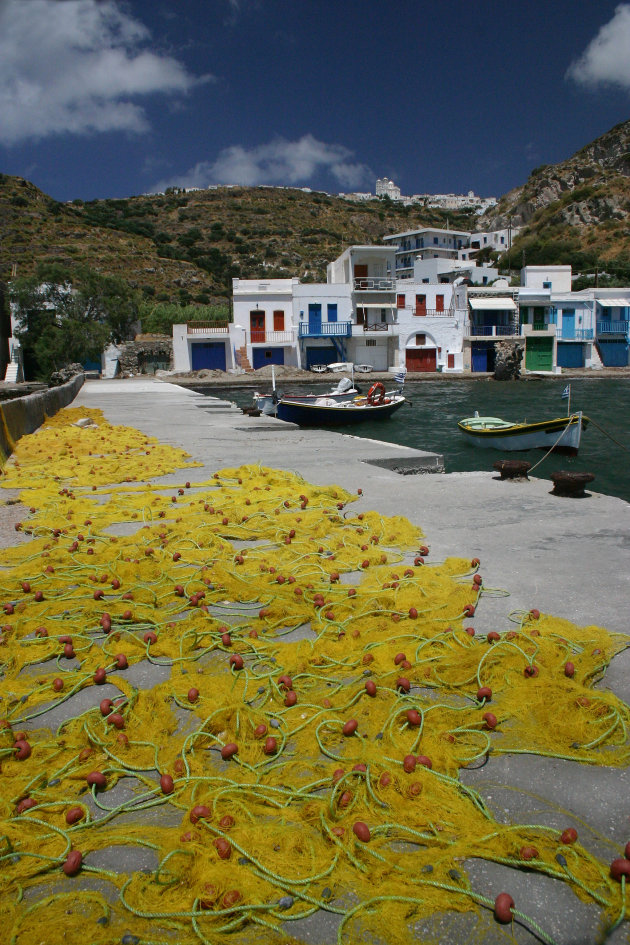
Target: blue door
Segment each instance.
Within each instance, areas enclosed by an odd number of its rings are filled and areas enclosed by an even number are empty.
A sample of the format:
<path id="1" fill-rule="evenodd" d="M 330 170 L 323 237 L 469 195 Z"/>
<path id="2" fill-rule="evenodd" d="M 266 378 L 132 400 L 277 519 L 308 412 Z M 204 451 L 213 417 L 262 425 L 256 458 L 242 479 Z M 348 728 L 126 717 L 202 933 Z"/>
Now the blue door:
<path id="1" fill-rule="evenodd" d="M 211 369 L 226 370 L 226 363 L 225 342 L 196 342 L 191 344 L 191 356 L 192 370 Z"/>
<path id="2" fill-rule="evenodd" d="M 327 307 L 327 318 L 328 322 L 337 322 L 338 318 L 338 308 L 337 303 L 329 303 Z"/>
<path id="3" fill-rule="evenodd" d="M 338 354 L 335 348 L 331 346 L 329 347 L 310 347 L 306 349 L 306 366 L 308 370 L 315 364 L 328 364 L 337 362 L 339 359 Z"/>
<path id="4" fill-rule="evenodd" d="M 566 368 L 574 368 L 585 367 L 583 345 L 574 343 L 566 343 L 558 342 L 557 347 L 557 365 Z"/>
<path id="5" fill-rule="evenodd" d="M 256 370 L 269 364 L 280 365 L 284 364 L 284 348 L 253 348 L 253 368 Z"/>
<path id="6" fill-rule="evenodd" d="M 486 347 L 476 346 L 472 346 L 472 372 L 488 372 L 488 350 Z"/>
<path id="7" fill-rule="evenodd" d="M 308 306 L 309 326 L 309 334 L 314 335 L 321 334 L 322 326 L 322 309 L 321 304 L 313 303 Z"/>
<path id="8" fill-rule="evenodd" d="M 629 347 L 627 342 L 622 340 L 600 341 L 598 343 L 598 349 L 603 363 L 605 367 L 618 366 L 628 366 Z"/>
<path id="9" fill-rule="evenodd" d="M 563 310 L 562 325 L 561 329 L 563 337 L 569 339 L 575 338 L 575 310 Z"/>

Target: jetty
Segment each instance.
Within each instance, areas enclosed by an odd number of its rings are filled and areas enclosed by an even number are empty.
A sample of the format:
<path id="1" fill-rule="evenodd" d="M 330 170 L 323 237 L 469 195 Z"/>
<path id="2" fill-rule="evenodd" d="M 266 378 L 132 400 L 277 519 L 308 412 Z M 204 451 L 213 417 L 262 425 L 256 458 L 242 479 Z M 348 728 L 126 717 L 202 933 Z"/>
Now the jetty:
<path id="1" fill-rule="evenodd" d="M 477 634 L 509 629 L 510 612 L 539 610 L 583 626 L 595 625 L 627 635 L 630 600 L 630 503 L 597 493 L 595 481 L 581 498 L 555 495 L 553 481 L 535 476 L 504 480 L 491 465 L 475 473 L 447 473 L 442 455 L 339 433 L 295 427 L 271 417 L 249 417 L 230 402 L 151 377 L 122 380 L 86 380 L 71 406 L 101 409 L 109 422 L 135 428 L 166 443 L 184 449 L 201 465 L 186 471 L 191 483 L 206 481 L 217 469 L 253 464 L 294 472 L 315 485 L 336 484 L 355 494 L 361 490 L 360 510 L 405 517 L 423 530 L 431 562 L 454 556 L 480 560 L 485 592 L 471 622 Z M 562 830 L 572 824 L 580 833 L 580 842 L 600 857 L 623 856 L 623 846 L 630 838 L 627 797 L 630 784 L 629 769 L 582 764 L 541 754 L 490 754 L 483 764 L 461 771 L 461 781 L 477 790 L 500 823 L 542 824 Z M 556 945 L 590 945 L 603 940 L 618 945 L 627 941 L 627 922 L 602 938 L 601 912 L 595 904 L 577 897 L 568 885 L 537 872 L 514 869 L 482 859 L 468 859 L 464 865 L 473 888 L 482 897 L 509 889 L 519 909 L 544 930 L 546 938 L 516 922 L 510 931 L 519 945 L 553 941 Z M 475 926 L 471 915 L 450 913 L 437 915 L 419 933 L 419 941 L 504 943 L 506 933 L 490 919 L 483 929 Z M 630 703 L 630 656 L 627 650 L 614 658 L 599 687 Z M 291 934 L 325 945 L 336 939 L 336 922 L 330 914 L 316 913 L 306 924 L 292 923 Z M 167 486 L 182 479 L 176 472 L 157 480 Z M 125 866 L 140 869 L 131 853 Z"/>

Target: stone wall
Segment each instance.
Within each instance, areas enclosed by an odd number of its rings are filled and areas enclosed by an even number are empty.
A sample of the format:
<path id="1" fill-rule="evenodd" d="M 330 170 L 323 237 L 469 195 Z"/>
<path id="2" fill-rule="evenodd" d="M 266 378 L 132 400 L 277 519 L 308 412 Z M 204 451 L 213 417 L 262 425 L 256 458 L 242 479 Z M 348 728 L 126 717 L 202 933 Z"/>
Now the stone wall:
<path id="1" fill-rule="evenodd" d="M 155 364 L 172 370 L 173 362 L 173 350 L 172 337 L 165 335 L 152 335 L 150 336 L 139 336 L 133 341 L 119 345 L 120 350 L 118 376 L 127 377 L 143 374 L 155 374 Z"/>
<path id="2" fill-rule="evenodd" d="M 84 374 L 77 374 L 66 384 L 0 403 L 0 459 L 6 458 L 12 453 L 14 445 L 23 435 L 31 433 L 42 425 L 46 418 L 53 415 L 72 402 L 84 383 Z"/>

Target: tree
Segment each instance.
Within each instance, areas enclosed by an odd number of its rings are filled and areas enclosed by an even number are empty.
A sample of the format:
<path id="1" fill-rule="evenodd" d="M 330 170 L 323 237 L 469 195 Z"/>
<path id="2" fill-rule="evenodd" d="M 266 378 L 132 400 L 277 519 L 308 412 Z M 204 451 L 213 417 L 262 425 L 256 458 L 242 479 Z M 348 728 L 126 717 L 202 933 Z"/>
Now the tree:
<path id="1" fill-rule="evenodd" d="M 39 266 L 35 276 L 12 283 L 10 293 L 18 326 L 15 333 L 23 349 L 26 377 L 48 381 L 51 373 L 71 363 L 97 360 L 108 341 L 120 342 L 131 336 L 138 314 L 137 296 L 120 277 L 103 275 L 87 268 L 81 268 L 74 272 L 57 264 Z"/>

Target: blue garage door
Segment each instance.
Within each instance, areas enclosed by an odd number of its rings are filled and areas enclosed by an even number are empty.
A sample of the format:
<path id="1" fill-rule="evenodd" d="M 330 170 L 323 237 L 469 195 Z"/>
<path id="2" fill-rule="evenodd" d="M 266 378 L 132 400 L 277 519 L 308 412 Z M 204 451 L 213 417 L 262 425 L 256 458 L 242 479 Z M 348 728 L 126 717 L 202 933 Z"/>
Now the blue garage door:
<path id="1" fill-rule="evenodd" d="M 495 362 L 495 354 L 494 347 L 491 343 L 490 345 L 473 345 L 471 351 L 471 366 L 472 372 L 490 372 L 494 370 Z"/>
<path id="2" fill-rule="evenodd" d="M 280 365 L 284 364 L 284 348 L 271 348 L 267 349 L 259 348 L 253 348 L 253 365 L 254 369 L 259 369 L 269 364 Z"/>
<path id="3" fill-rule="evenodd" d="M 557 365 L 561 367 L 570 368 L 579 368 L 585 366 L 584 351 L 583 345 L 579 344 L 558 342 L 557 349 Z"/>
<path id="4" fill-rule="evenodd" d="M 331 346 L 329 347 L 311 347 L 306 349 L 306 366 L 308 370 L 315 364 L 327 364 L 334 363 L 339 361 L 339 356 L 335 348 Z"/>
<path id="5" fill-rule="evenodd" d="M 226 370 L 226 363 L 225 342 L 196 342 L 191 345 L 191 354 L 192 370 L 213 369 Z"/>
<path id="6" fill-rule="evenodd" d="M 613 341 L 598 341 L 598 347 L 603 364 L 607 367 L 616 366 L 628 366 L 628 345 L 626 341 L 622 340 L 615 340 Z"/>

